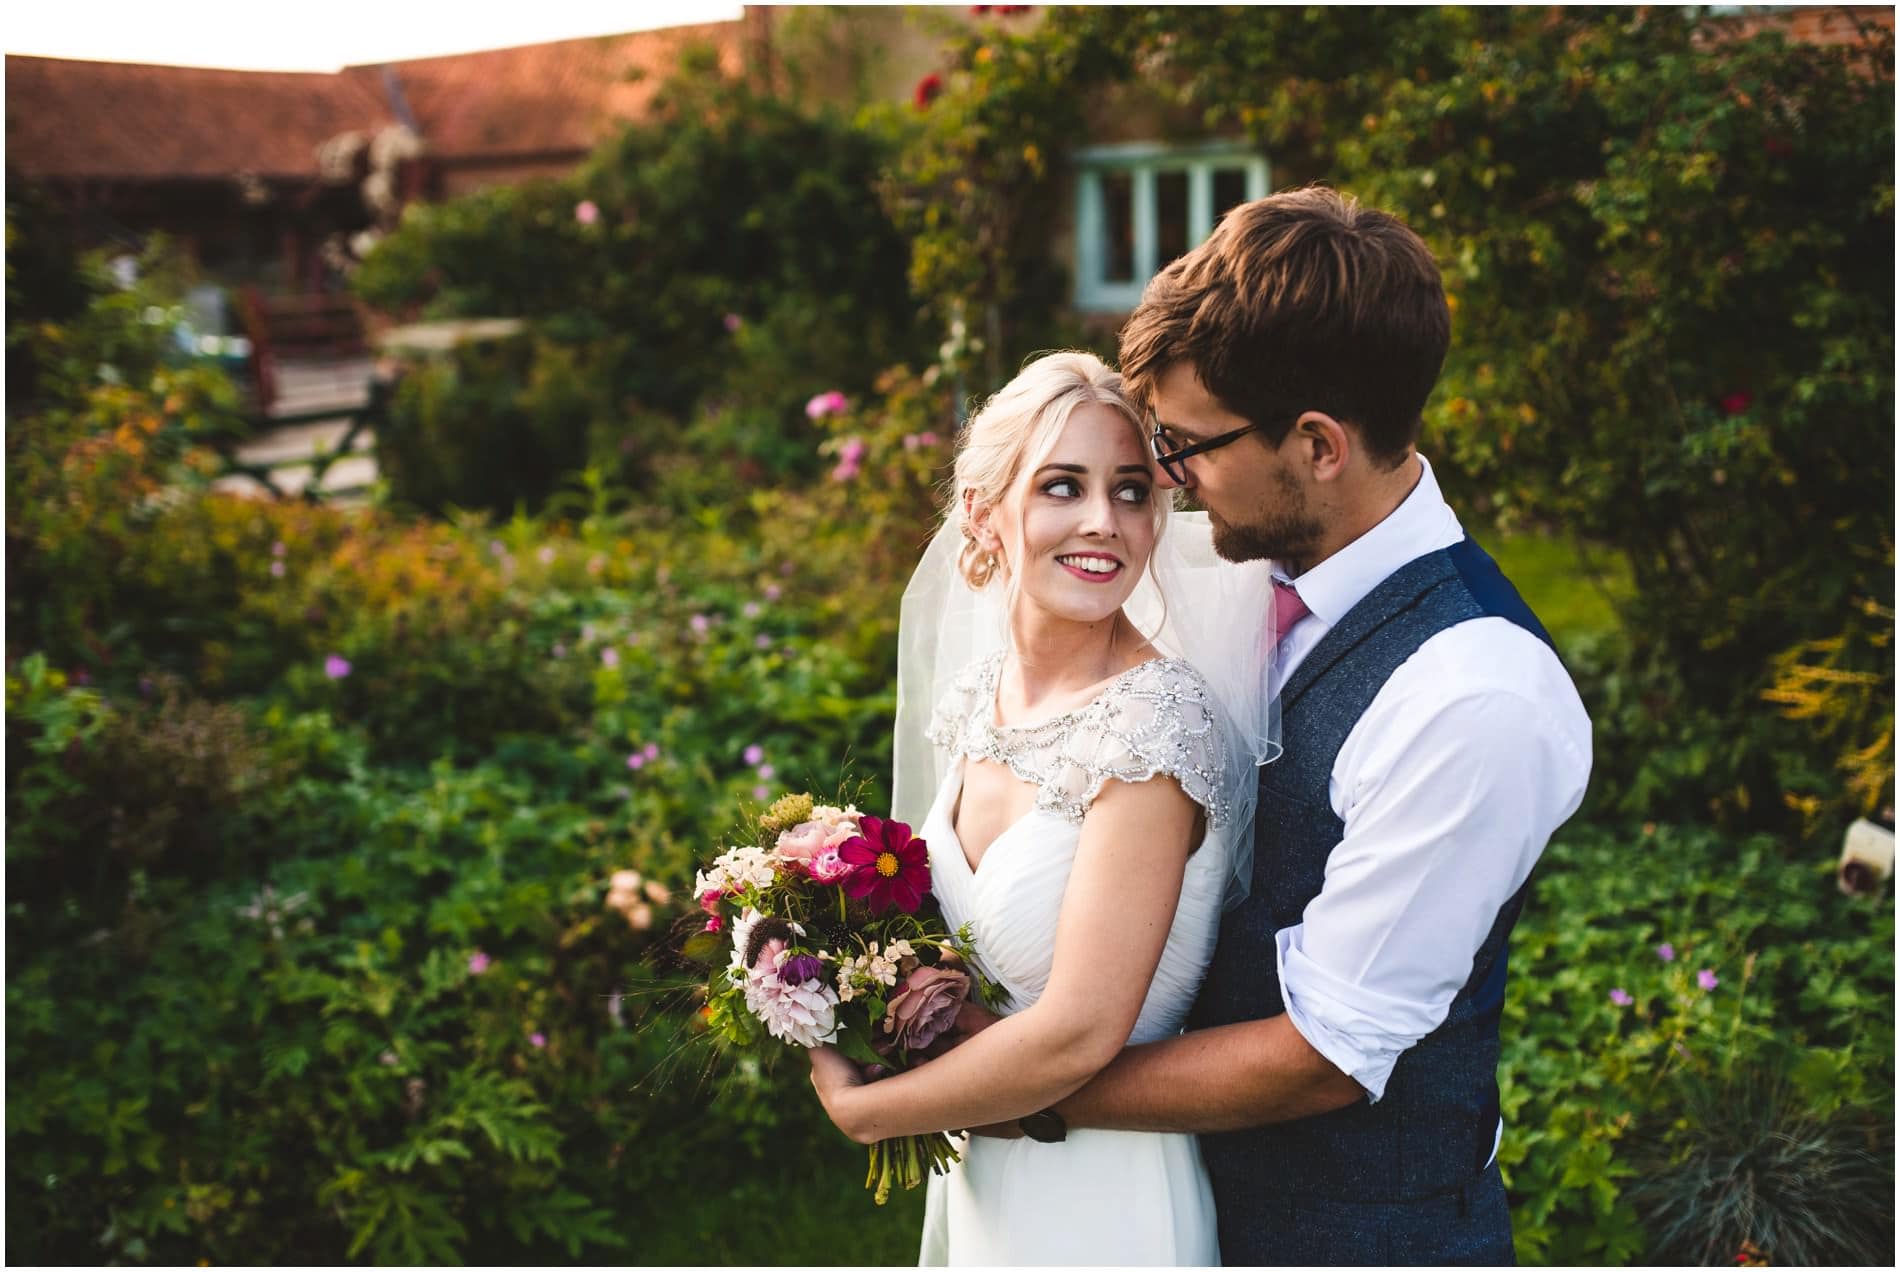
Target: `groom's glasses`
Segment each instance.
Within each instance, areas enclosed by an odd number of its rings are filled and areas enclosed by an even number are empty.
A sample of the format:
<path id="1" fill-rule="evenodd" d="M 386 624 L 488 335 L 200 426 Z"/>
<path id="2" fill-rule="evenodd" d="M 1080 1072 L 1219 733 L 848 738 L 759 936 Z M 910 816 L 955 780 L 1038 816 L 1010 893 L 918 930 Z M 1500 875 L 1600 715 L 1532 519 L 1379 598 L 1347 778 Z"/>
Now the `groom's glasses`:
<path id="1" fill-rule="evenodd" d="M 1156 461 L 1169 478 L 1178 485 L 1187 486 L 1191 483 L 1184 460 L 1226 446 L 1253 431 L 1255 425 L 1250 423 L 1242 427 L 1200 442 L 1183 445 L 1177 442 L 1151 413 L 1149 417 L 1152 429 L 1150 437 L 1151 451 Z"/>

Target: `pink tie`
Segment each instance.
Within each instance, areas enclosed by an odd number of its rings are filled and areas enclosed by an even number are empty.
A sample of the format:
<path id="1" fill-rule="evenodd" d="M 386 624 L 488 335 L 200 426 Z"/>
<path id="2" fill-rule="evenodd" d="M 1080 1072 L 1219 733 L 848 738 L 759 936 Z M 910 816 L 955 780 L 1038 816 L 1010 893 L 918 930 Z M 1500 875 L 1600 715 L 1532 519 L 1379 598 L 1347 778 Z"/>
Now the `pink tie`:
<path id="1" fill-rule="evenodd" d="M 1295 625 L 1312 612 L 1301 598 L 1294 585 L 1276 578 L 1273 580 L 1274 596 L 1274 609 L 1270 624 L 1276 645 L 1288 635 Z"/>

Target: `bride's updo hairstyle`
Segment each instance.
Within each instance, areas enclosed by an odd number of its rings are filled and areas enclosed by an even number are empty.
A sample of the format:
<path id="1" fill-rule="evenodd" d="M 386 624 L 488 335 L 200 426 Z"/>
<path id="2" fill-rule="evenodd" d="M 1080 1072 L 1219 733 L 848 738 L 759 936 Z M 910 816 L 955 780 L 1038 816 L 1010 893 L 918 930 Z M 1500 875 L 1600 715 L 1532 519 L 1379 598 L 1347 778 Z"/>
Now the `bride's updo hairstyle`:
<path id="1" fill-rule="evenodd" d="M 1146 453 L 1147 445 L 1136 409 L 1124 395 L 1121 376 L 1092 353 L 1063 350 L 1034 359 L 975 412 L 959 434 L 947 519 L 960 528 L 963 537 L 956 567 L 972 590 L 985 590 L 1004 569 L 1004 563 L 978 543 L 969 516 L 971 507 L 1000 508 L 1044 461 L 1077 408 L 1091 403 L 1109 407 L 1124 417 Z M 1173 501 L 1168 492 L 1156 491 L 1152 502 L 1157 547 Z"/>

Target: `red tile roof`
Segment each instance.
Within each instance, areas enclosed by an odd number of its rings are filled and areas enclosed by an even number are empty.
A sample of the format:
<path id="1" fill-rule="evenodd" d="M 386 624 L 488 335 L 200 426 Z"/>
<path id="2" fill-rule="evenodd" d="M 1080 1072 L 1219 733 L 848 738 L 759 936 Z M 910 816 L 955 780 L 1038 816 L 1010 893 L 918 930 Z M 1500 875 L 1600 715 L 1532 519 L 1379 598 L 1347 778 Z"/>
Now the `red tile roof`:
<path id="1" fill-rule="evenodd" d="M 742 63 L 742 22 L 732 21 L 577 39 L 457 55 L 408 60 L 391 64 L 431 153 L 445 159 L 589 150 L 622 123 L 643 116 L 653 95 L 690 44 L 712 45 L 727 72 L 738 73 Z M 381 66 L 347 67 L 343 74 L 381 89 Z"/>
<path id="2" fill-rule="evenodd" d="M 29 178 L 227 178 L 244 171 L 263 177 L 316 177 L 316 147 L 330 136 L 352 129 L 377 129 L 394 119 L 372 82 L 335 74 L 243 71 L 86 61 L 10 55 L 6 56 L 6 168 Z"/>
<path id="3" fill-rule="evenodd" d="M 30 178 L 227 179 L 241 171 L 276 179 L 316 179 L 318 145 L 344 131 L 375 131 L 399 120 L 386 91 L 383 65 L 355 66 L 336 73 L 261 72 L 6 56 L 6 163 L 9 170 Z M 530 154 L 585 153 L 624 120 L 638 119 L 689 43 L 712 44 L 728 71 L 741 69 L 745 22 L 736 20 L 390 63 L 430 155 L 448 160 Z"/>

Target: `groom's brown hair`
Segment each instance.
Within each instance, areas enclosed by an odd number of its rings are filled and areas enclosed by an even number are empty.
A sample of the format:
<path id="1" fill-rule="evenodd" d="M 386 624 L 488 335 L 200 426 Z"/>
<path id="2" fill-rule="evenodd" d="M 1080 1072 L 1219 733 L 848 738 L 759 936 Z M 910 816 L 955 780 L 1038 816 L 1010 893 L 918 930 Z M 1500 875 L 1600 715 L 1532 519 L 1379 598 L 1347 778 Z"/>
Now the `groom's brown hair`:
<path id="1" fill-rule="evenodd" d="M 1277 444 L 1302 411 L 1320 410 L 1357 428 L 1373 461 L 1395 466 L 1417 439 L 1423 408 L 1440 371 L 1450 340 L 1450 318 L 1441 277 L 1430 250 L 1404 222 L 1328 188 L 1310 185 L 1239 205 L 1227 213 L 1208 240 L 1155 275 L 1120 334 L 1120 364 L 1128 391 L 1145 407 L 1157 379 L 1176 363 L 1189 362 L 1211 394 Z"/>

